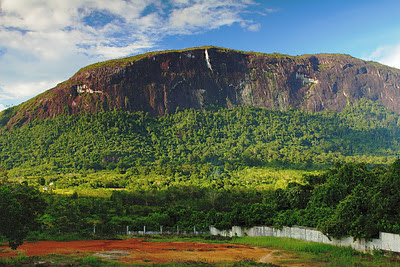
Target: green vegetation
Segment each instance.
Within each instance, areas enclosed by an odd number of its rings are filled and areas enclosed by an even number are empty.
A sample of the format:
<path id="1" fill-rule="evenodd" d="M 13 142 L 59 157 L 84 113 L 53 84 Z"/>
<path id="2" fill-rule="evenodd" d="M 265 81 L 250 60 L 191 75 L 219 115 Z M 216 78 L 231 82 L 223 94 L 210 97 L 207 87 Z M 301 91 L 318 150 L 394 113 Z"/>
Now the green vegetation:
<path id="1" fill-rule="evenodd" d="M 328 253 L 340 254 L 359 255 L 364 254 L 356 251 L 349 247 L 341 247 L 318 243 L 288 238 L 266 237 L 242 237 L 238 238 L 236 237 L 230 242 L 237 244 L 243 244 L 255 246 L 260 247 L 272 247 L 281 248 L 293 251 L 304 252 L 310 252 L 315 254 Z"/>
<path id="2" fill-rule="evenodd" d="M 29 232 L 30 239 L 43 239 L 66 235 L 90 238 L 111 236 L 125 232 L 127 225 L 131 231 L 154 230 L 174 231 L 179 227 L 180 231 L 204 231 L 212 224 L 223 230 L 235 225 L 248 226 L 261 225 L 284 226 L 299 225 L 317 228 L 334 237 L 350 235 L 356 238 L 374 238 L 381 231 L 400 233 L 399 184 L 400 163 L 396 159 L 399 153 L 400 117 L 372 102 L 363 100 L 338 113 L 333 112 L 311 113 L 297 110 L 277 111 L 248 107 L 212 111 L 178 110 L 173 114 L 162 117 L 151 117 L 146 114 L 119 111 L 103 112 L 94 115 L 60 116 L 53 119 L 37 121 L 0 133 L 0 158 L 9 171 L 9 178 L 18 187 L 29 188 L 23 181 L 42 189 L 47 206 L 40 220 L 42 227 L 38 230 Z M 11 194 L 7 188 L 4 193 Z"/>
<path id="3" fill-rule="evenodd" d="M 17 256 L 8 258 L 0 258 L 0 266 L 20 266 L 20 265 L 29 263 L 32 259 L 23 254 L 18 254 Z"/>
<path id="4" fill-rule="evenodd" d="M 8 257 L 0 258 L 0 266 L 60 266 L 58 265 L 65 266 L 63 265 L 72 266 L 127 266 L 111 260 L 99 259 L 101 258 L 93 256 L 88 253 L 72 253 L 70 254 L 51 254 L 36 256 L 27 256 L 23 254 L 18 254 L 18 256 L 12 257 Z"/>
<path id="5" fill-rule="evenodd" d="M 45 208 L 45 201 L 39 191 L 32 186 L 28 186 L 26 182 L 21 184 L 16 183 L 14 184 L 8 183 L 6 172 L 0 168 L 0 236 L 4 236 L 9 243 L 9 246 L 13 249 L 15 249 L 24 242 L 23 241 L 30 231 L 35 230 L 38 225 L 37 219 L 43 212 Z"/>
<path id="6" fill-rule="evenodd" d="M 101 68 L 114 67 L 116 66 L 123 67 L 135 62 L 139 61 L 145 58 L 149 58 L 153 56 L 166 54 L 173 53 L 179 53 L 187 51 L 191 51 L 201 49 L 215 49 L 219 52 L 226 53 L 232 52 L 246 55 L 265 56 L 273 57 L 278 58 L 283 58 L 294 59 L 298 58 L 311 57 L 316 55 L 314 54 L 307 54 L 299 56 L 292 56 L 284 54 L 276 53 L 264 53 L 252 51 L 245 51 L 225 48 L 221 47 L 211 46 L 203 46 L 201 47 L 194 47 L 185 49 L 177 50 L 155 51 L 124 58 L 115 59 L 102 62 L 95 63 L 87 66 L 79 70 L 77 74 L 95 69 Z M 354 58 L 349 55 L 345 54 L 329 54 L 323 53 L 317 55 L 332 56 L 339 56 L 343 57 Z M 380 67 L 384 65 L 375 62 L 371 62 Z M 67 81 L 63 83 L 69 83 Z"/>
<path id="7" fill-rule="evenodd" d="M 50 255 L 38 256 L 29 256 L 21 255 L 16 257 L 6 258 L 0 258 L 0 266 L 37 266 L 35 265 L 44 266 L 63 265 L 72 266 L 149 266 L 172 267 L 202 266 L 241 267 L 253 266 L 272 267 L 277 266 L 266 263 L 259 263 L 252 261 L 239 261 L 211 263 L 201 259 L 194 261 L 187 261 L 189 262 L 182 261 L 160 264 L 155 264 L 151 262 L 147 264 L 136 264 L 120 262 L 114 259 L 101 259 L 95 256 L 89 255 L 85 257 L 78 254 L 48 254 Z"/>
<path id="8" fill-rule="evenodd" d="M 129 57 L 110 60 L 102 62 L 95 63 L 87 66 L 79 70 L 78 73 L 80 73 L 92 70 L 92 69 L 96 69 L 106 67 L 111 67 L 118 66 L 122 67 L 126 66 L 131 63 L 134 62 L 157 55 L 164 54 L 182 52 L 195 50 L 200 49 L 208 49 L 215 48 L 222 51 L 235 51 L 237 50 L 225 49 L 227 48 L 222 48 L 211 46 L 204 46 L 202 47 L 196 47 L 178 50 L 172 50 L 160 51 L 150 52 L 133 56 Z M 247 52 L 240 51 L 240 52 L 247 53 Z"/>
<path id="9" fill-rule="evenodd" d="M 234 238 L 232 243 L 250 245 L 260 247 L 272 247 L 282 249 L 286 251 L 297 253 L 297 257 L 306 259 L 317 262 L 325 262 L 327 266 L 400 266 L 400 261 L 395 257 L 385 257 L 381 254 L 378 253 L 374 255 L 365 254 L 346 247 L 338 247 L 330 245 L 286 238 L 266 237 L 243 237 L 241 238 Z"/>
<path id="10" fill-rule="evenodd" d="M 398 193 L 400 189 L 400 159 L 388 167 L 379 167 L 371 169 L 360 163 L 339 164 L 327 171 L 316 175 L 305 175 L 302 184 L 291 181 L 286 188 L 263 190 L 256 189 L 210 188 L 190 185 L 184 186 L 171 186 L 166 189 L 136 190 L 114 190 L 109 197 L 82 196 L 76 193 L 69 195 L 61 195 L 50 193 L 44 194 L 47 204 L 46 212 L 40 219 L 42 226 L 40 231 L 30 233 L 30 239 L 50 239 L 65 234 L 88 238 L 115 236 L 119 233 L 125 233 L 127 228 L 131 231 L 142 231 L 145 226 L 147 231 L 157 231 L 162 227 L 165 232 L 187 231 L 192 232 L 194 227 L 199 231 L 206 231 L 211 224 L 220 229 L 227 229 L 234 225 L 249 227 L 257 225 L 269 225 L 277 227 L 299 225 L 317 228 L 330 236 L 338 238 L 350 235 L 356 238 L 377 238 L 379 231 L 400 233 L 400 207 L 396 204 L 400 201 Z"/>
<path id="11" fill-rule="evenodd" d="M 361 101 L 339 113 L 330 112 L 316 113 L 295 110 L 277 111 L 247 107 L 239 107 L 231 110 L 205 111 L 186 110 L 162 117 L 151 117 L 142 113 L 132 113 L 119 111 L 103 112 L 93 115 L 69 116 L 61 116 L 43 121 L 37 120 L 22 127 L 0 133 L 0 158 L 9 170 L 10 178 L 14 180 L 26 179 L 31 183 L 41 178 L 45 179 L 43 186 L 52 182 L 57 189 L 63 189 L 79 185 L 94 188 L 164 189 L 169 186 L 193 184 L 209 187 L 238 187 L 245 188 L 249 182 L 243 177 L 230 178 L 238 173 L 243 174 L 243 168 L 258 168 L 268 173 L 283 169 L 306 170 L 324 169 L 337 161 L 346 162 L 365 162 L 371 165 L 388 165 L 396 159 L 400 150 L 399 141 L 399 115 L 389 112 L 381 106 L 368 101 Z M 262 179 L 259 184 L 265 187 Z"/>

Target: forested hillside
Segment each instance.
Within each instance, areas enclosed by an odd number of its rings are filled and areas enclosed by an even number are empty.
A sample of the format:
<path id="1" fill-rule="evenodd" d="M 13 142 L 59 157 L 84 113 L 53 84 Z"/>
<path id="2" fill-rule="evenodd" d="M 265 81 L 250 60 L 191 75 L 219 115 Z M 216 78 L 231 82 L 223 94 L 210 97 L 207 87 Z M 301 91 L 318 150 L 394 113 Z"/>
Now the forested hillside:
<path id="1" fill-rule="evenodd" d="M 22 127 L 0 133 L 0 151 L 1 161 L 9 171 L 12 178 L 20 178 L 30 176 L 55 177 L 59 174 L 74 173 L 82 174 L 108 170 L 117 177 L 123 177 L 125 184 L 134 183 L 139 174 L 155 172 L 171 179 L 171 174 L 178 172 L 185 174 L 186 179 L 201 179 L 212 176 L 224 176 L 227 172 L 253 166 L 266 167 L 277 167 L 312 170 L 324 168 L 338 161 L 360 161 L 372 164 L 387 164 L 393 162 L 400 151 L 399 139 L 400 135 L 399 122 L 399 115 L 388 111 L 383 107 L 373 102 L 362 100 L 340 112 L 326 112 L 314 113 L 290 109 L 286 111 L 273 111 L 261 108 L 239 107 L 232 109 L 219 109 L 214 111 L 184 110 L 161 117 L 152 117 L 140 112 L 131 113 L 122 111 L 104 112 L 92 115 L 72 116 L 60 116 L 53 119 L 37 120 Z M 116 183 L 114 187 L 125 187 Z"/>
<path id="2" fill-rule="evenodd" d="M 291 109 L 284 111 L 276 111 L 252 107 L 237 107 L 232 109 L 178 110 L 173 114 L 155 118 L 144 113 L 117 110 L 89 115 L 66 115 L 44 120 L 38 119 L 21 127 L 3 128 L 0 137 L 0 153 L 2 164 L 9 173 L 2 176 L 1 194 L 11 194 L 4 176 L 11 182 L 26 182 L 40 189 L 47 203 L 39 230 L 29 232 L 31 238 L 75 233 L 81 236 L 90 236 L 95 225 L 99 235 L 112 235 L 125 229 L 140 230 L 145 226 L 150 230 L 157 230 L 161 225 L 166 230 L 178 227 L 182 230 L 206 230 L 211 223 L 220 228 L 228 228 L 233 225 L 249 226 L 258 225 L 299 225 L 316 227 L 333 236 L 375 237 L 381 231 L 399 233 L 399 163 L 400 116 L 368 100 L 361 100 L 339 112 L 327 111 L 316 113 Z"/>

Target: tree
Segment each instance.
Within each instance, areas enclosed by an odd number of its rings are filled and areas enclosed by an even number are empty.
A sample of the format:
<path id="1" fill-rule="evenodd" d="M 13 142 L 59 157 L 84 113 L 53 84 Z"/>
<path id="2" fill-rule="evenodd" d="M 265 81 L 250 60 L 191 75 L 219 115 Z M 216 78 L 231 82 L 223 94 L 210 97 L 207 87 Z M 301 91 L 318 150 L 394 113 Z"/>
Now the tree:
<path id="1" fill-rule="evenodd" d="M 376 238 L 379 233 L 373 214 L 374 207 L 371 206 L 371 193 L 368 188 L 359 183 L 354 189 L 344 200 L 339 203 L 332 217 L 328 219 L 322 227 L 323 232 L 335 238 L 341 238 L 345 236 L 351 236 L 355 239 L 368 238 Z"/>
<path id="2" fill-rule="evenodd" d="M 8 182 L 8 174 L 6 170 L 3 166 L 0 166 L 0 186 L 3 185 L 7 184 Z"/>
<path id="3" fill-rule="evenodd" d="M 28 185 L 25 183 L 21 184 L 15 183 L 16 184 L 0 185 L 0 235 L 3 235 L 8 240 L 10 248 L 15 249 L 22 244 L 29 231 L 34 230 L 38 225 L 37 219 L 44 211 L 46 202 L 40 192 L 33 187 Z"/>

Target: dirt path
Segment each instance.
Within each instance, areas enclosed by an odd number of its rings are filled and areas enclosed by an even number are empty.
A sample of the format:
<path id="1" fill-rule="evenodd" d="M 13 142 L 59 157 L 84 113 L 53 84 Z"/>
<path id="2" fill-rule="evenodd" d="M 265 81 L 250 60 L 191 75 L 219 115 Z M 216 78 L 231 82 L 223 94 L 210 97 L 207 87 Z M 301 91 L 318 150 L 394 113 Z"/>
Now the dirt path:
<path id="1" fill-rule="evenodd" d="M 139 239 L 128 239 L 126 240 L 99 240 L 60 242 L 52 241 L 41 241 L 33 243 L 25 243 L 19 247 L 17 251 L 12 251 L 4 245 L 0 249 L 0 257 L 11 257 L 17 255 L 17 253 L 22 253 L 28 256 L 37 255 L 44 255 L 52 253 L 63 254 L 89 253 L 97 257 L 118 261 L 122 263 L 151 264 L 174 262 L 187 263 L 203 262 L 206 263 L 215 263 L 227 261 L 252 261 L 276 264 L 282 266 L 316 266 L 310 263 L 305 265 L 301 263 L 296 264 L 294 256 L 279 250 L 272 250 L 264 248 L 257 248 L 244 245 L 220 244 L 185 242 L 149 242 Z"/>

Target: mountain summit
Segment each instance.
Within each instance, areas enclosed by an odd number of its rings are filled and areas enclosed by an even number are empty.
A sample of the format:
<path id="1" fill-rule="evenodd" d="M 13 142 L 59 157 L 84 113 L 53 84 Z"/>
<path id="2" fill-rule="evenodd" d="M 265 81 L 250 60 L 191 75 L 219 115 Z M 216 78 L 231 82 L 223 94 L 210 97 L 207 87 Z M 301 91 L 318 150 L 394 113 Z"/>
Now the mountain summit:
<path id="1" fill-rule="evenodd" d="M 331 110 L 340 111 L 348 104 L 363 98 L 376 101 L 395 112 L 400 113 L 400 70 L 372 62 L 368 62 L 341 54 L 322 54 L 294 56 L 239 51 L 209 46 L 176 51 L 152 52 L 132 57 L 102 62 L 84 67 L 68 80 L 22 104 L 4 111 L 0 116 L 0 126 L 21 125 L 36 118 L 46 118 L 64 114 L 93 113 L 104 110 L 122 109 L 132 111 L 143 111 L 153 115 L 162 115 L 173 112 L 178 108 L 206 109 L 213 107 L 224 107 L 229 108 L 240 105 L 263 107 L 271 109 L 286 109 L 290 107 L 314 111 Z"/>

